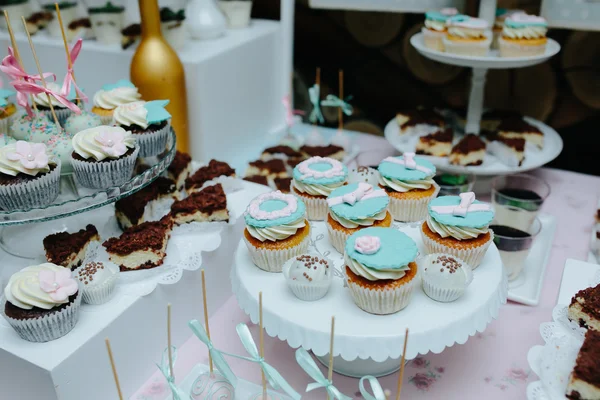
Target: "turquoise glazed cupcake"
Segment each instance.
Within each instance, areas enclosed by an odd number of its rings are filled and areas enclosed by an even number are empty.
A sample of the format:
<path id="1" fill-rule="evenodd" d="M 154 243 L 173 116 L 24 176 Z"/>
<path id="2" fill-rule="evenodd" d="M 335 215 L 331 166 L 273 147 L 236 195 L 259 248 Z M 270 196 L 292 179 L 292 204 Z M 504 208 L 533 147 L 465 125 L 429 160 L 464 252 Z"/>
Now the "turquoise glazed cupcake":
<path id="1" fill-rule="evenodd" d="M 15 139 L 35 142 L 40 143 L 45 143 L 52 135 L 56 135 L 58 133 L 58 129 L 54 122 L 49 120 L 46 115 L 42 113 L 38 113 L 34 111 L 30 117 L 27 113 L 21 115 L 12 122 L 10 132 Z"/>
<path id="2" fill-rule="evenodd" d="M 102 125 L 101 118 L 97 115 L 88 111 L 81 110 L 83 111 L 79 114 L 72 113 L 67 119 L 64 125 L 65 133 L 71 137 L 83 130 L 96 127 Z"/>
<path id="3" fill-rule="evenodd" d="M 433 200 L 429 205 L 427 220 L 423 223 L 421 232 L 425 249 L 427 254 L 438 253 L 446 253 L 461 259 L 474 269 L 480 265 L 487 250 L 493 240 L 493 231 L 488 228 L 494 217 L 494 212 L 490 204 L 475 200 L 474 192 L 467 192 L 457 196 L 443 196 Z"/>
<path id="4" fill-rule="evenodd" d="M 415 157 L 414 153 L 405 153 L 401 157 L 388 157 L 381 162 L 378 167 L 380 175 L 379 186 L 387 191 L 390 198 L 390 211 L 395 220 L 403 222 L 414 222 L 424 220 L 427 214 L 427 204 L 439 193 L 439 186 L 432 180 L 437 170 L 432 163 L 421 157 Z"/>
<path id="5" fill-rule="evenodd" d="M 312 157 L 300 163 L 294 168 L 291 189 L 292 193 L 302 199 L 306 205 L 307 211 L 308 219 L 324 221 L 327 217 L 328 207 L 326 199 L 334 190 L 346 184 L 348 176 L 348 169 L 340 162 L 331 158 L 323 157 Z"/>
<path id="6" fill-rule="evenodd" d="M 390 227 L 392 223 L 392 216 L 388 211 L 389 197 L 383 189 L 375 188 L 367 183 L 361 182 L 343 186 L 333 191 L 327 199 L 329 210 L 327 221 L 330 242 L 338 252 L 343 253 L 346 240 L 351 235 L 359 230 L 372 226 L 377 227 Z"/>
<path id="7" fill-rule="evenodd" d="M 346 280 L 355 304 L 360 308 L 369 313 L 381 315 L 398 312 L 409 304 L 412 293 L 417 281 L 418 266 L 415 262 L 418 253 L 416 243 L 404 233 L 392 228 L 386 228 L 370 227 L 359 231 L 351 235 L 346 242 L 344 257 Z"/>

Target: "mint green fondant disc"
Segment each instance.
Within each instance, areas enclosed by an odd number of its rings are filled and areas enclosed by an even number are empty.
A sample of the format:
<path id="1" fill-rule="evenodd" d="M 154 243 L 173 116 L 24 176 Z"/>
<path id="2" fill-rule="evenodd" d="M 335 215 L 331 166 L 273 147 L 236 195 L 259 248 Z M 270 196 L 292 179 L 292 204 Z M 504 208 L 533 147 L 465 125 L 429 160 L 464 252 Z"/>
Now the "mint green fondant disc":
<path id="1" fill-rule="evenodd" d="M 432 210 L 432 207 L 437 206 L 458 206 L 460 203 L 460 196 L 443 196 L 432 200 L 428 206 L 429 213 L 432 218 L 439 223 L 444 225 L 474 228 L 482 228 L 489 225 L 492 221 L 494 217 L 494 213 L 493 209 L 489 211 L 480 211 L 468 212 L 465 217 L 455 216 L 452 214 L 440 214 Z M 473 204 L 488 204 L 477 200 L 476 199 Z"/>
<path id="2" fill-rule="evenodd" d="M 331 211 L 341 218 L 359 221 L 376 215 L 387 208 L 390 200 L 387 195 L 383 197 L 377 197 L 359 201 L 352 205 L 345 203 L 337 204 L 330 208 Z M 354 191 L 358 188 L 358 183 L 346 185 L 334 190 L 329 196 L 328 198 L 338 197 Z M 376 191 L 378 188 L 374 188 Z"/>
<path id="3" fill-rule="evenodd" d="M 351 235 L 346 242 L 345 250 L 347 255 L 354 260 L 369 268 L 377 270 L 401 269 L 415 260 L 418 251 L 416 243 L 408 236 L 402 232 L 393 228 L 370 227 L 358 231 Z M 380 250 L 373 254 L 363 254 L 356 251 L 354 247 L 356 239 L 363 236 L 375 236 L 379 238 L 381 243 Z"/>
<path id="4" fill-rule="evenodd" d="M 382 161 L 379 165 L 378 169 L 381 175 L 389 179 L 394 179 L 407 182 L 427 179 L 433 177 L 436 172 L 436 167 L 430 162 L 421 157 L 414 157 L 415 162 L 419 166 L 429 169 L 432 173 L 428 174 L 416 169 L 408 169 L 402 165 L 391 162 Z M 403 160 L 403 156 L 399 156 L 398 159 Z"/>
<path id="5" fill-rule="evenodd" d="M 297 198 L 297 210 L 289 216 L 268 220 L 259 220 L 254 218 L 247 212 L 245 215 L 246 224 L 258 228 L 263 228 L 288 224 L 293 222 L 302 217 L 305 213 L 306 208 L 304 203 L 301 199 Z M 287 206 L 287 202 L 276 199 L 269 199 L 259 205 L 259 209 L 263 211 L 270 212 L 281 210 Z"/>
<path id="6" fill-rule="evenodd" d="M 298 170 L 298 166 L 296 166 L 293 171 L 293 178 L 297 181 L 308 184 L 328 185 L 342 182 L 346 181 L 348 174 L 348 170 L 346 166 L 343 166 L 343 174 L 329 178 L 324 177 L 322 178 L 307 177 L 306 179 L 301 179 L 303 174 Z M 313 164 L 309 165 L 309 168 L 315 171 L 320 172 L 325 172 L 331 169 L 332 165 L 326 162 L 318 162 Z"/>
<path id="7" fill-rule="evenodd" d="M 445 22 L 451 17 L 443 14 L 438 11 L 427 11 L 425 15 L 426 19 L 432 20 L 434 21 Z"/>
<path id="8" fill-rule="evenodd" d="M 506 19 L 504 23 L 506 27 L 512 28 L 516 28 L 537 27 L 546 27 L 548 26 L 547 22 L 543 21 L 536 22 L 534 21 L 527 21 L 529 22 L 521 21 L 514 21 L 510 19 Z"/>

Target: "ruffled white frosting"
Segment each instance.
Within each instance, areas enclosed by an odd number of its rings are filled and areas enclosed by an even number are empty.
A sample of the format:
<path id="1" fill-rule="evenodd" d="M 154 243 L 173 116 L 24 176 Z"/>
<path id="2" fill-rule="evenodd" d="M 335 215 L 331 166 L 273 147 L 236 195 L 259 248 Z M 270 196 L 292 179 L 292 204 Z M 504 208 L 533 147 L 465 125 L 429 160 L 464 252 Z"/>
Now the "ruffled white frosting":
<path id="1" fill-rule="evenodd" d="M 347 219 L 339 216 L 332 211 L 330 213 L 331 217 L 345 228 L 352 229 L 356 228 L 360 226 L 371 226 L 377 221 L 384 220 L 387 214 L 387 210 L 384 210 L 372 217 L 367 217 L 356 220 Z"/>
<path id="2" fill-rule="evenodd" d="M 453 226 L 445 225 L 441 224 L 436 221 L 428 214 L 426 222 L 430 230 L 436 233 L 442 237 L 442 238 L 451 237 L 458 240 L 465 240 L 477 238 L 479 235 L 484 234 L 488 232 L 488 227 L 486 226 L 482 228 L 476 228 Z"/>
<path id="3" fill-rule="evenodd" d="M 425 21 L 425 25 L 428 29 L 437 31 L 441 32 L 446 31 L 446 26 L 445 22 L 438 21 L 427 19 Z"/>
<path id="4" fill-rule="evenodd" d="M 126 131 L 122 127 L 104 126 L 99 126 L 78 132 L 72 139 L 73 150 L 82 157 L 86 159 L 94 158 L 97 161 L 101 161 L 108 158 L 114 159 L 119 157 L 126 153 L 128 148 L 133 148 L 135 145 L 135 139 L 130 132 Z M 124 151 L 119 155 L 111 154 L 105 148 L 96 138 L 106 131 L 112 131 L 116 132 L 120 131 L 123 136 L 123 143 L 126 147 Z"/>
<path id="5" fill-rule="evenodd" d="M 45 93 L 41 93 L 33 95 L 33 102 L 38 105 L 50 108 L 50 102 L 54 108 L 65 108 L 65 106 L 60 103 L 56 98 Z M 46 87 L 56 93 L 60 92 L 61 88 L 59 85 L 53 82 L 47 82 Z"/>
<path id="6" fill-rule="evenodd" d="M 347 254 L 344 254 L 345 263 L 350 269 L 353 273 L 366 279 L 370 281 L 385 280 L 391 279 L 392 280 L 397 280 L 403 277 L 406 273 L 409 268 L 408 266 L 402 269 L 377 270 L 367 267 L 361 263 L 347 256 Z"/>
<path id="7" fill-rule="evenodd" d="M 542 26 L 528 26 L 520 28 L 512 28 L 505 25 L 503 29 L 502 36 L 512 39 L 537 39 L 546 37 L 547 28 Z"/>
<path id="8" fill-rule="evenodd" d="M 8 159 L 8 154 L 15 153 L 16 149 L 16 143 L 12 143 L 8 145 L 0 148 L 0 173 L 11 176 L 15 176 L 20 173 L 25 174 L 31 176 L 36 176 L 39 174 L 49 172 L 50 170 L 48 163 L 44 166 L 41 166 L 37 168 L 28 169 L 18 160 L 13 161 Z"/>
<path id="9" fill-rule="evenodd" d="M 146 108 L 144 107 L 145 101 L 136 101 L 131 103 L 125 104 L 119 106 L 114 110 L 113 117 L 115 123 L 119 125 L 126 126 L 136 125 L 141 127 L 145 129 L 148 127 L 147 116 L 148 112 Z"/>
<path id="10" fill-rule="evenodd" d="M 56 301 L 51 298 L 49 293 L 43 291 L 40 286 L 39 275 L 39 271 L 47 270 L 57 272 L 67 268 L 50 263 L 44 263 L 39 265 L 27 267 L 20 271 L 12 275 L 4 291 L 4 294 L 8 302 L 19 308 L 28 310 L 36 307 L 47 310 L 52 308 L 69 302 L 68 298 L 62 301 Z"/>
<path id="11" fill-rule="evenodd" d="M 390 188 L 397 192 L 407 192 L 416 189 L 421 189 L 426 190 L 430 188 L 434 183 L 433 178 L 427 178 L 423 180 L 407 181 L 402 181 L 394 179 L 387 178 L 381 175 L 380 175 L 379 179 L 379 183 L 382 185 Z"/>
<path id="12" fill-rule="evenodd" d="M 120 105 L 138 101 L 141 97 L 137 88 L 127 87 L 120 87 L 108 91 L 100 90 L 94 96 L 93 100 L 94 106 L 110 110 L 114 109 Z"/>
<path id="13" fill-rule="evenodd" d="M 328 196 L 334 190 L 344 185 L 345 183 L 344 181 L 326 185 L 304 183 L 294 179 L 293 182 L 294 187 L 300 192 L 309 194 L 315 196 Z"/>
<path id="14" fill-rule="evenodd" d="M 277 241 L 286 239 L 294 234 L 306 225 L 305 217 L 301 216 L 300 218 L 290 223 L 282 225 L 260 228 L 247 225 L 248 231 L 252 237 L 262 242 L 267 241 Z"/>

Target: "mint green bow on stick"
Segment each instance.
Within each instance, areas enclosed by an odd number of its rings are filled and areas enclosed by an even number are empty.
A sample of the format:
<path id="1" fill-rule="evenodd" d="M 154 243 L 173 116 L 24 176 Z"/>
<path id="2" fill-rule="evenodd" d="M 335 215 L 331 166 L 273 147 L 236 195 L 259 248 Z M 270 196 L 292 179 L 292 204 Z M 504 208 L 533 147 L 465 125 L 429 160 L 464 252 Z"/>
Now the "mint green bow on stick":
<path id="1" fill-rule="evenodd" d="M 237 385 L 237 378 L 224 358 L 222 354 L 226 354 L 215 348 L 212 342 L 209 338 L 203 325 L 197 320 L 191 320 L 187 324 L 193 332 L 207 347 L 210 355 L 215 366 L 221 373 L 226 380 L 234 387 Z"/>
<path id="2" fill-rule="evenodd" d="M 306 389 L 306 393 L 319 388 L 324 388 L 332 399 L 343 400 L 352 400 L 352 398 L 343 394 L 334 386 L 332 382 L 325 378 L 323 374 L 312 358 L 304 348 L 300 348 L 296 351 L 295 355 L 297 362 L 301 367 L 315 382 L 308 385 Z"/>
<path id="3" fill-rule="evenodd" d="M 321 103 L 322 106 L 331 107 L 339 107 L 345 115 L 350 116 L 353 114 L 353 107 L 349 103 L 350 100 L 352 100 L 353 96 L 349 96 L 342 100 L 337 95 L 329 94 Z"/>
<path id="4" fill-rule="evenodd" d="M 181 389 L 176 385 L 173 376 L 172 372 L 170 369 L 168 357 L 168 348 L 166 348 L 163 353 L 162 357 L 161 364 L 157 366 L 166 379 L 170 389 L 172 393 L 173 400 L 191 400 L 189 396 Z M 175 346 L 171 346 L 172 350 L 173 366 L 174 367 L 176 361 L 177 355 L 177 351 Z"/>
<path id="5" fill-rule="evenodd" d="M 360 379 L 359 386 L 360 392 L 362 396 L 365 400 L 387 400 L 385 393 L 381 386 L 379 382 L 376 377 L 370 376 L 365 376 Z M 373 393 L 371 394 L 364 385 L 365 381 L 369 382 L 371 389 Z"/>
<path id="6" fill-rule="evenodd" d="M 310 101 L 313 106 L 313 108 L 309 116 L 309 120 L 311 123 L 315 123 L 318 121 L 320 123 L 324 123 L 324 117 L 321 110 L 320 103 L 320 87 L 318 84 L 314 84 L 309 90 L 309 97 Z"/>

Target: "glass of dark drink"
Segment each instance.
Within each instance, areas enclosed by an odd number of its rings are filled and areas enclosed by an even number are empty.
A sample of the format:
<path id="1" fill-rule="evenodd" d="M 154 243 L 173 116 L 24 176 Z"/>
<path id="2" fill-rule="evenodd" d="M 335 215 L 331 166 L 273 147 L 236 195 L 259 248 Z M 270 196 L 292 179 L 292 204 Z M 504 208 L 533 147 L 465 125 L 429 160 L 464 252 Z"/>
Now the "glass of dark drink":
<path id="1" fill-rule="evenodd" d="M 440 189 L 438 196 L 459 195 L 459 194 L 472 191 L 474 185 L 477 177 L 473 174 L 457 174 L 441 173 L 435 175 L 433 179 L 439 185 Z"/>
<path id="2" fill-rule="evenodd" d="M 498 249 L 505 269 L 507 272 L 509 281 L 515 280 L 522 272 L 526 264 L 526 260 L 535 240 L 541 229 L 542 225 L 539 219 L 535 218 L 530 226 L 525 230 L 506 225 L 502 225 L 494 224 L 490 226 L 494 233 L 494 242 Z"/>
<path id="3" fill-rule="evenodd" d="M 538 214 L 544 202 L 550 193 L 550 186 L 542 179 L 531 175 L 523 174 L 503 176 L 496 177 L 492 182 L 492 203 L 495 209 L 495 216 L 494 223 L 511 227 L 527 232 L 532 225 Z"/>

